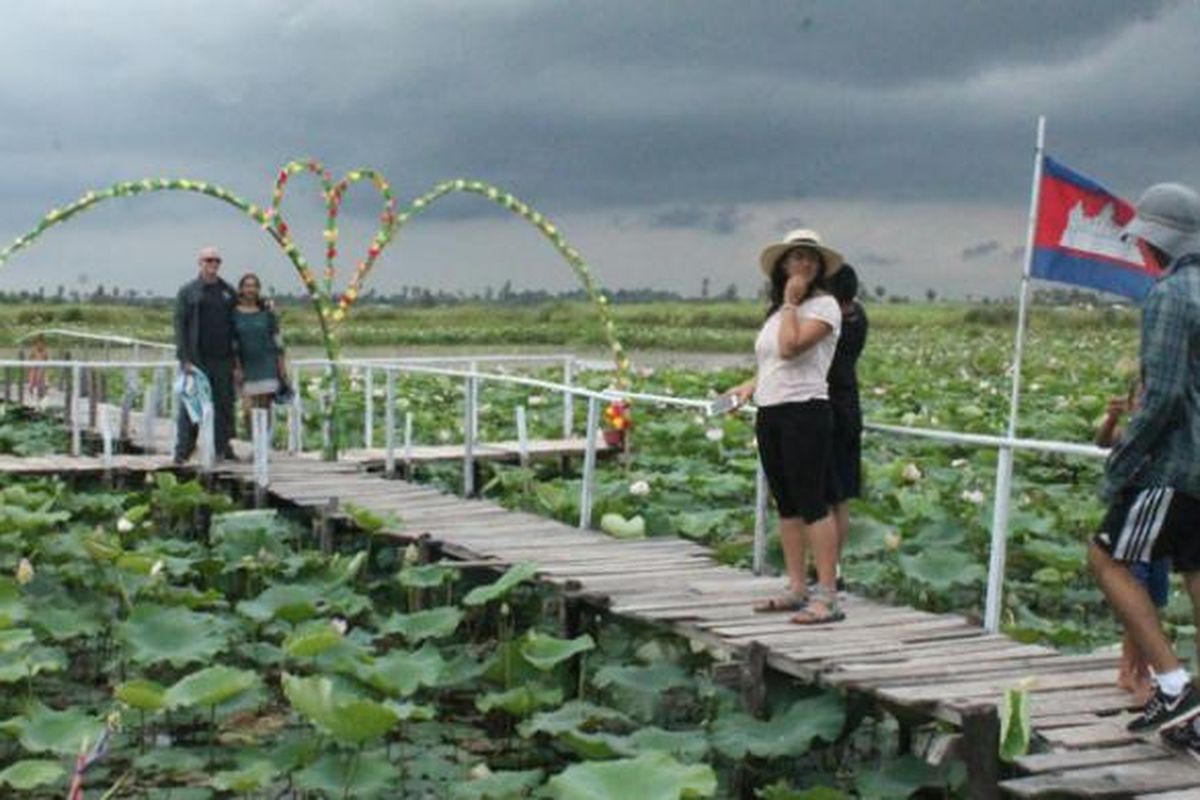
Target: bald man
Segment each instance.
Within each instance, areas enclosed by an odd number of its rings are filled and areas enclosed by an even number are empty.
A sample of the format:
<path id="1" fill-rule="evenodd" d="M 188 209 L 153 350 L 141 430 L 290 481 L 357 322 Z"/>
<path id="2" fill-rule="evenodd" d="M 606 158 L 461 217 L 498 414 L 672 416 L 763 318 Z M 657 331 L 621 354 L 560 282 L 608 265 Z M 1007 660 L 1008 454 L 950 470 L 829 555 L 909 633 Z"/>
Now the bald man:
<path id="1" fill-rule="evenodd" d="M 214 441 L 216 457 L 226 459 L 233 459 L 230 441 L 233 435 L 235 373 L 237 369 L 237 347 L 233 318 L 237 294 L 232 286 L 218 276 L 223 258 L 214 246 L 200 249 L 198 257 L 199 276 L 181 288 L 177 296 L 174 311 L 175 345 L 181 371 L 186 373 L 196 368 L 203 372 L 210 382 L 213 398 Z M 181 403 L 176 421 L 175 463 L 182 464 L 190 457 L 195 447 L 198 430 Z"/>

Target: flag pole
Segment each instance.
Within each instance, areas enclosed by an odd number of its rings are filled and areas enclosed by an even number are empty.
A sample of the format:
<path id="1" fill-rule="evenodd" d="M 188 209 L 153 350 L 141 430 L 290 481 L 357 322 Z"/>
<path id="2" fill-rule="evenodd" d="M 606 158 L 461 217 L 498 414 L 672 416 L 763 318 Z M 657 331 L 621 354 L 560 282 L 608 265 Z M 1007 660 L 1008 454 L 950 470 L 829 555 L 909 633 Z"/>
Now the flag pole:
<path id="1" fill-rule="evenodd" d="M 1001 447 L 999 451 L 994 495 L 987 591 L 985 602 L 984 626 L 987 631 L 996 632 L 999 628 L 1006 554 L 1013 459 L 1013 448 Z M 1007 438 L 1013 439 L 1017 433 L 1022 358 L 1033 253 L 1039 205 L 1045 141 L 1045 116 L 1038 116 L 1036 143 L 1024 261 L 1018 298 L 1018 314 L 1015 338 Z"/>

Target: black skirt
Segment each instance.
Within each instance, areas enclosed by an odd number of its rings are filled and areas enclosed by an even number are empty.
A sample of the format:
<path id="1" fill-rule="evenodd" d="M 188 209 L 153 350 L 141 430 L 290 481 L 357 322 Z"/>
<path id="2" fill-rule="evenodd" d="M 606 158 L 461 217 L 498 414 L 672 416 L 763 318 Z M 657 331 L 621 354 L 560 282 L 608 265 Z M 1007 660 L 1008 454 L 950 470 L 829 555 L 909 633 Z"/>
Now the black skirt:
<path id="1" fill-rule="evenodd" d="M 802 517 L 807 524 L 815 522 L 828 515 L 828 483 L 830 475 L 830 455 L 832 447 L 832 415 L 829 401 L 822 399 L 803 401 L 757 408 L 756 434 L 760 458 L 773 497 L 782 518 Z"/>

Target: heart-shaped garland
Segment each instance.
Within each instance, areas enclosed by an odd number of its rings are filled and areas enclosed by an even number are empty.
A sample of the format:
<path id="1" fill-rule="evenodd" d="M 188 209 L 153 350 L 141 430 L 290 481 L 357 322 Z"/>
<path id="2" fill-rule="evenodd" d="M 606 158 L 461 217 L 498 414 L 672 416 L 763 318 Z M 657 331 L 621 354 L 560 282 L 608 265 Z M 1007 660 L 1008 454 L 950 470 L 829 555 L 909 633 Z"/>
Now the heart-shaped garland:
<path id="1" fill-rule="evenodd" d="M 444 196 L 456 192 L 478 194 L 524 218 L 546 236 L 572 268 L 600 313 L 616 365 L 615 386 L 628 386 L 629 361 L 617 336 L 607 298 L 596 284 L 583 257 L 545 216 L 509 193 L 484 182 L 463 179 L 441 182 L 398 212 L 389 184 L 380 173 L 371 169 L 352 170 L 335 183 L 327 170 L 314 158 L 289 161 L 277 176 L 270 204 L 265 209 L 249 203 L 220 186 L 203 181 L 159 178 L 117 183 L 98 191 L 90 191 L 66 207 L 52 209 L 37 225 L 0 252 L 0 267 L 18 252 L 32 245 L 44 232 L 105 200 L 160 191 L 187 191 L 214 197 L 242 211 L 269 233 L 292 262 L 318 314 L 328 357 L 336 362 L 338 351 L 336 331 L 361 293 L 363 282 L 384 250 L 404 224 Z M 346 192 L 354 183 L 370 180 L 383 201 L 379 228 L 344 291 L 334 300 L 333 285 L 337 270 L 340 207 Z M 326 211 L 324 236 L 326 244 L 324 273 L 320 282 L 291 235 L 290 229 L 283 217 L 281 207 L 290 177 L 302 172 L 314 173 L 321 182 Z"/>

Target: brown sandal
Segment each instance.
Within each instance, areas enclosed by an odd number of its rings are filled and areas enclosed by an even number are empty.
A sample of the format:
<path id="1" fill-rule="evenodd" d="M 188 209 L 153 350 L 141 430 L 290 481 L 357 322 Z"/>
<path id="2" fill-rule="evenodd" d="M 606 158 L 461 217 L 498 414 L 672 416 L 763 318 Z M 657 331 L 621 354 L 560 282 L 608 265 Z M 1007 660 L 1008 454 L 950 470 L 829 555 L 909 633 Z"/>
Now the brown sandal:
<path id="1" fill-rule="evenodd" d="M 814 589 L 812 597 L 807 604 L 791 617 L 790 622 L 797 625 L 819 625 L 839 622 L 845 619 L 845 614 L 840 608 L 835 594 L 822 589 Z M 814 610 L 814 604 L 819 610 Z"/>
<path id="2" fill-rule="evenodd" d="M 809 602 L 809 595 L 805 594 L 800 594 L 793 592 L 786 592 L 758 602 L 754 604 L 753 609 L 755 613 L 796 612 L 803 612 Z"/>

